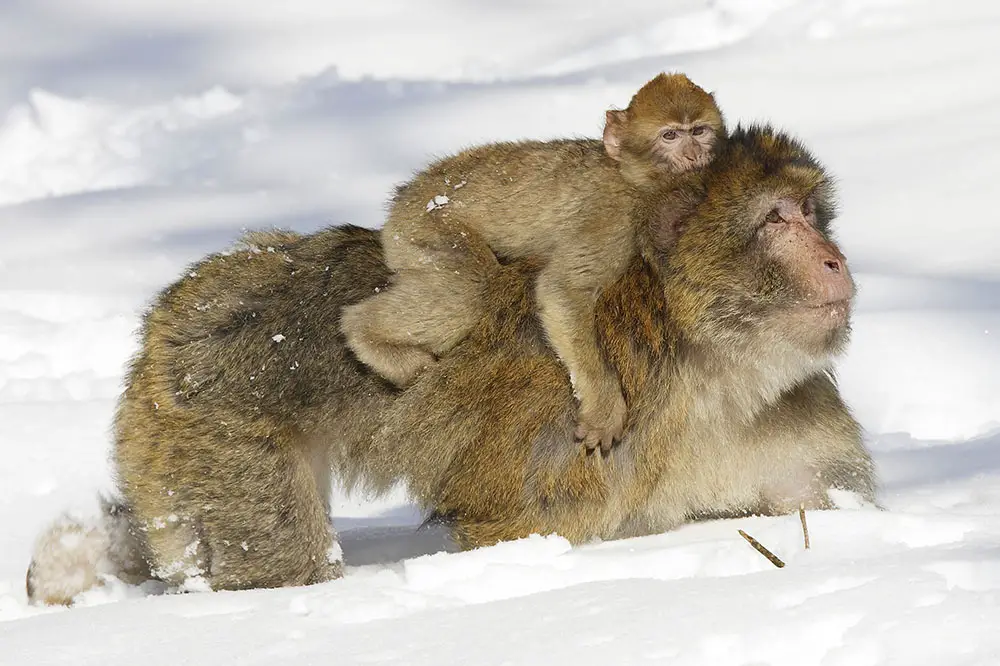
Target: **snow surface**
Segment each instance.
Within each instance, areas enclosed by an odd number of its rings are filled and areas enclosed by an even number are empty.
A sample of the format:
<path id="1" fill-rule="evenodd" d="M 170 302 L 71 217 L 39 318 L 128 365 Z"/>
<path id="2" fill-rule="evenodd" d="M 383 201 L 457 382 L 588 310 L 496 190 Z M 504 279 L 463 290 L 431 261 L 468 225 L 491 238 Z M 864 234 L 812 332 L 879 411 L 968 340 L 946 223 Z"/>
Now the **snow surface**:
<path id="1" fill-rule="evenodd" d="M 1000 225 L 991 197 L 1000 173 L 1000 7 L 988 0 L 918 1 L 886 0 L 648 0 L 520 2 L 389 0 L 364 2 L 229 0 L 10 0 L 0 8 L 0 343 L 0 665 L 62 664 L 206 663 L 275 664 L 749 664 L 849 666 L 1000 663 L 1000 304 Z M 241 229 L 278 225 L 305 231 L 344 221 L 377 226 L 390 187 L 435 156 L 488 140 L 599 134 L 605 108 L 624 105 L 640 84 L 660 70 L 682 70 L 715 92 L 729 119 L 769 119 L 798 133 L 839 177 L 844 202 L 837 232 L 861 286 L 853 346 L 839 371 L 844 393 L 866 428 L 878 463 L 886 512 L 860 507 L 809 515 L 812 549 L 804 551 L 797 516 L 706 522 L 658 536 L 572 548 L 558 536 L 539 537 L 456 554 L 441 534 L 414 528 L 421 518 L 400 493 L 378 500 L 335 493 L 333 500 L 348 569 L 346 579 L 310 588 L 165 596 L 116 584 L 91 592 L 72 610 L 27 607 L 22 583 L 33 540 L 42 526 L 64 510 L 94 513 L 96 491 L 111 488 L 107 460 L 109 423 L 139 314 L 154 292 L 178 276 L 189 261 L 229 245 Z M 737 535 L 747 531 L 788 562 L 777 571 Z"/>

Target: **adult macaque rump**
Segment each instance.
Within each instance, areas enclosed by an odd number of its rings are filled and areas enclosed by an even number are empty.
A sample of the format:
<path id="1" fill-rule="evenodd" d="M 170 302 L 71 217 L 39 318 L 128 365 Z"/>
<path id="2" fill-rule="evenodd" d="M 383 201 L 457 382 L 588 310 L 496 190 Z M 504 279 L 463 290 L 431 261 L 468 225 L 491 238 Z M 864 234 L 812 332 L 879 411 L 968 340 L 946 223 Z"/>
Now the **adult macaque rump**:
<path id="1" fill-rule="evenodd" d="M 634 250 L 630 212 L 643 191 L 708 164 L 725 136 L 724 120 L 712 96 L 681 75 L 660 74 L 641 88 L 624 111 L 609 111 L 603 140 L 528 141 L 475 147 L 436 162 L 397 191 L 381 236 L 387 265 L 394 273 L 388 287 L 346 310 L 341 324 L 349 345 L 361 361 L 399 387 L 409 386 L 418 374 L 460 342 L 483 314 L 483 285 L 497 271 L 498 261 L 532 257 L 541 267 L 536 283 L 536 300 L 546 338 L 568 370 L 579 400 L 577 435 L 591 451 L 599 445 L 605 454 L 622 432 L 627 408 L 617 379 L 598 353 L 593 327 L 594 307 L 599 292 L 622 274 Z"/>
<path id="2" fill-rule="evenodd" d="M 833 208 L 830 180 L 800 144 L 766 128 L 738 129 L 687 198 L 691 213 L 678 219 L 676 189 L 652 190 L 632 212 L 643 217 L 637 252 L 596 304 L 595 341 L 623 388 L 633 414 L 621 443 L 605 459 L 573 446 L 576 408 L 572 388 L 536 317 L 536 265 L 527 259 L 498 267 L 485 287 L 482 318 L 459 345 L 403 391 L 393 388 L 356 360 L 338 333 L 340 309 L 387 285 L 390 277 L 375 232 L 347 227 L 306 235 L 251 235 L 243 251 L 210 257 L 162 294 L 149 315 L 116 420 L 115 461 L 126 518 L 153 575 L 180 586 L 198 577 L 214 589 L 300 584 L 335 578 L 340 572 L 326 501 L 330 471 L 346 484 L 380 492 L 405 481 L 415 501 L 449 525 L 461 546 L 473 547 L 537 533 L 559 533 L 575 543 L 663 531 L 693 519 L 831 507 L 830 488 L 843 488 L 873 500 L 876 485 L 871 460 L 831 377 L 832 361 L 847 342 L 853 285 L 845 260 L 828 234 Z M 78 588 L 56 578 L 60 553 L 54 548 L 35 553 L 32 598 L 68 601 Z M 41 542 L 59 544 L 57 525 Z"/>

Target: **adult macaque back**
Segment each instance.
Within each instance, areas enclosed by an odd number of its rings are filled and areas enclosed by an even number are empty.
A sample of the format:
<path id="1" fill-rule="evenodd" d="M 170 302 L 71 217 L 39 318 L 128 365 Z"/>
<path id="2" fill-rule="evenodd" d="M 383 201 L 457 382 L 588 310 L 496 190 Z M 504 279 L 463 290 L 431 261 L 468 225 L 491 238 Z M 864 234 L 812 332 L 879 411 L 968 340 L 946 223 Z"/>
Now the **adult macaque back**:
<path id="1" fill-rule="evenodd" d="M 538 533 L 557 532 L 576 543 L 666 530 L 692 519 L 831 507 L 829 489 L 842 488 L 873 500 L 876 480 L 858 428 L 830 376 L 833 359 L 846 345 L 853 285 L 844 258 L 828 234 L 833 207 L 830 181 L 801 145 L 765 127 L 736 131 L 705 177 L 685 188 L 654 191 L 634 209 L 639 251 L 596 306 L 595 340 L 628 397 L 632 415 L 622 443 L 602 459 L 572 445 L 576 413 L 572 388 L 537 319 L 534 282 L 540 269 L 527 260 L 499 267 L 487 286 L 483 317 L 465 341 L 400 392 L 355 360 L 337 331 L 340 310 L 386 284 L 389 276 L 375 232 L 345 226 L 311 235 L 252 235 L 244 251 L 210 257 L 161 295 L 148 317 L 116 421 L 115 465 L 126 510 L 116 512 L 113 525 L 127 519 L 136 546 L 97 533 L 85 549 L 59 550 L 61 522 L 44 535 L 28 576 L 32 599 L 64 603 L 96 576 L 60 577 L 59 572 L 98 566 L 80 558 L 104 547 L 103 566 L 125 565 L 138 550 L 157 577 L 180 586 L 201 579 L 215 590 L 301 584 L 336 578 L 341 570 L 325 504 L 331 472 L 347 484 L 384 492 L 403 480 L 422 507 L 452 525 L 457 542 L 468 548 Z"/>

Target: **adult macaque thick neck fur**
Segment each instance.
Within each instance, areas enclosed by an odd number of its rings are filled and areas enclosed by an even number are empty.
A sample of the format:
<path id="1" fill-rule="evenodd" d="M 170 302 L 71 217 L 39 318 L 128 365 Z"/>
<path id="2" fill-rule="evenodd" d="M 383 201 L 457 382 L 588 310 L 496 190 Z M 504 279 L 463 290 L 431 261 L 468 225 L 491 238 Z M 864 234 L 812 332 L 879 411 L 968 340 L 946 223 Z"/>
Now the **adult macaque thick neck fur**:
<path id="1" fill-rule="evenodd" d="M 484 315 L 461 344 L 401 391 L 356 361 L 337 330 L 341 310 L 389 283 L 377 233 L 347 226 L 311 235 L 256 234 L 237 252 L 209 257 L 162 294 L 146 318 L 141 348 L 134 361 L 115 423 L 115 463 L 121 493 L 132 541 L 154 576 L 180 586 L 195 580 L 218 590 L 300 584 L 332 579 L 341 573 L 326 501 L 331 473 L 348 485 L 384 492 L 402 480 L 426 510 L 452 526 L 457 542 L 469 548 L 538 533 L 558 533 L 577 543 L 667 530 L 693 519 L 832 507 L 828 490 L 841 487 L 873 500 L 876 478 L 858 426 L 839 396 L 830 368 L 847 341 L 853 286 L 846 262 L 829 234 L 834 201 L 827 174 L 800 144 L 767 128 L 740 129 L 692 189 L 652 191 L 635 209 L 638 251 L 597 303 L 594 338 L 632 407 L 623 442 L 604 459 L 573 445 L 576 412 L 572 388 L 535 314 L 538 267 L 527 260 L 497 267 L 483 299 Z M 33 599 L 67 603 L 80 589 L 58 577 L 59 570 L 88 565 L 59 547 L 59 524 L 43 537 L 28 579 Z"/>
<path id="2" fill-rule="evenodd" d="M 535 284 L 537 304 L 545 336 L 571 376 L 579 402 L 577 435 L 590 451 L 600 446 L 605 455 L 621 434 L 628 410 L 619 385 L 598 351 L 592 325 L 597 295 L 623 273 L 634 249 L 629 214 L 643 190 L 706 166 L 726 136 L 722 116 L 712 96 L 680 74 L 661 74 L 642 86 L 624 111 L 608 111 L 603 140 L 530 141 L 479 146 L 436 162 L 398 189 L 381 236 L 388 268 L 395 272 L 387 288 L 346 310 L 341 324 L 350 347 L 364 363 L 398 386 L 407 387 L 426 368 L 460 342 L 484 313 L 483 289 L 501 261 L 533 257 L 541 267 Z"/>

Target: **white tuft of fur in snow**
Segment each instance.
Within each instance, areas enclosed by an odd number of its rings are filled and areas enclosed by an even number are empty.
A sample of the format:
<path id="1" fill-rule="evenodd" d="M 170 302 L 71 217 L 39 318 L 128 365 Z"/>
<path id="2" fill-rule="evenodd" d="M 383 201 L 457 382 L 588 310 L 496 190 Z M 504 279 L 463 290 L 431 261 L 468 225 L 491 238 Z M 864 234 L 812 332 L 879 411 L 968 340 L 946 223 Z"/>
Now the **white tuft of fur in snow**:
<path id="1" fill-rule="evenodd" d="M 49 604 L 69 604 L 80 594 L 90 589 L 104 585 L 104 577 L 116 573 L 109 557 L 111 542 L 108 532 L 103 525 L 96 521 L 89 523 L 66 514 L 52 523 L 37 539 L 26 583 L 32 599 Z"/>

